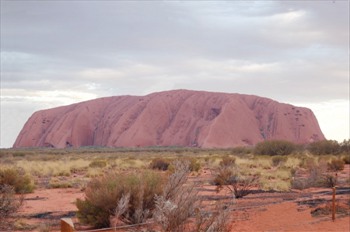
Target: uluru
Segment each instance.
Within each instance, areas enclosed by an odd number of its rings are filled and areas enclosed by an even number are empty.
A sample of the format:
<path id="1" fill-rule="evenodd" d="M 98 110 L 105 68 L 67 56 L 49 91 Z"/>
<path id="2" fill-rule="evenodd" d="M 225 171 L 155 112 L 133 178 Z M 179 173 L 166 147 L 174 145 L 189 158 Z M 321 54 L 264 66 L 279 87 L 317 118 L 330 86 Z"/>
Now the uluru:
<path id="1" fill-rule="evenodd" d="M 144 96 L 117 96 L 100 98 L 70 105 L 35 112 L 27 121 L 18 136 L 13 146 L 14 148 L 31 147 L 52 147 L 57 148 L 91 146 L 124 147 L 175 146 L 211 148 L 226 148 L 240 146 L 250 146 L 265 140 L 285 140 L 297 143 L 308 143 L 325 139 L 314 114 L 310 109 L 282 103 L 266 98 L 251 95 L 185 90 L 172 90 L 154 93 Z"/>

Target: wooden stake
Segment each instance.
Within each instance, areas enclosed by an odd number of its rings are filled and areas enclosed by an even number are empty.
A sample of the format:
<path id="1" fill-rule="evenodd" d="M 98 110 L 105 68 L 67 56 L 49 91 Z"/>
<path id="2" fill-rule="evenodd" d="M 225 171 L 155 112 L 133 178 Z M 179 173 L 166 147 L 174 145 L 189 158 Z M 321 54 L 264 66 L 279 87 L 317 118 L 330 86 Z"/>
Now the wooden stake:
<path id="1" fill-rule="evenodd" d="M 76 231 L 74 230 L 74 226 L 73 222 L 71 218 L 61 218 L 61 232 L 72 232 Z"/>
<path id="2" fill-rule="evenodd" d="M 333 191 L 332 206 L 332 220 L 335 221 L 335 214 L 336 210 L 335 201 L 336 187 L 333 187 Z"/>

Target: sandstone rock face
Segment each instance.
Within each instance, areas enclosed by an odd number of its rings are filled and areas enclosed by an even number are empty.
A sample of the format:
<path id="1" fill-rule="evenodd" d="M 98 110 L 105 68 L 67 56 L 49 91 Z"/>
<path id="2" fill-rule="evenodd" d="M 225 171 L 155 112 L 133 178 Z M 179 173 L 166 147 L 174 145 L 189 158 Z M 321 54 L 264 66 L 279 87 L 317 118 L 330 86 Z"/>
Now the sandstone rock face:
<path id="1" fill-rule="evenodd" d="M 175 90 L 150 94 L 146 96 L 120 96 L 103 98 L 36 112 L 27 121 L 14 143 L 14 148 L 25 147 L 53 147 L 57 148 L 91 146 L 128 147 L 163 146 L 191 146 L 207 148 L 222 148 L 253 145 L 264 140 L 280 139 L 298 143 L 307 143 L 325 139 L 313 112 L 309 109 L 281 103 L 265 98 L 249 95 L 206 92 L 202 91 Z"/>

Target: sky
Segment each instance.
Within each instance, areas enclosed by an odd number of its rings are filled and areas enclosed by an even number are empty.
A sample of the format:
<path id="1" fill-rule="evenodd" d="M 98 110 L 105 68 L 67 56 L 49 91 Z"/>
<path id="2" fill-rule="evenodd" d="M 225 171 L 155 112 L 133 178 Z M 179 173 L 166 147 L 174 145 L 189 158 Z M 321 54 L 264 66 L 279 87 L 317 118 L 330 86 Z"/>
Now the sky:
<path id="1" fill-rule="evenodd" d="M 26 121 L 35 111 L 107 96 L 130 95 L 144 95 L 154 92 L 176 89 L 185 89 L 232 93 L 250 94 L 270 98 L 276 101 L 310 108 L 314 113 L 326 138 L 341 141 L 349 138 L 349 1 L 193 1 L 63 1 L 1 0 L 1 93 L 0 147 L 5 148 L 11 147 Z"/>

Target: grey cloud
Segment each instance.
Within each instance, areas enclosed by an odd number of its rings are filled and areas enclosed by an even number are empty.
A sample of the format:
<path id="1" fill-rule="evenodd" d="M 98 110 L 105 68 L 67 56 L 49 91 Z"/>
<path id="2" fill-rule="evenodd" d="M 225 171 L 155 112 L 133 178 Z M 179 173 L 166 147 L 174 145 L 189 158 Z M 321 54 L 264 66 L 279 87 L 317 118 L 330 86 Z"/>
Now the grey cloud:
<path id="1" fill-rule="evenodd" d="M 235 92 L 259 95 L 282 101 L 314 102 L 341 99 L 349 100 L 349 1 L 330 1 L 140 1 L 1 1 L 1 108 L 12 107 L 10 102 L 18 102 L 12 106 L 22 112 L 21 98 L 26 103 L 32 101 L 35 106 L 29 109 L 35 110 L 40 107 L 56 106 L 71 99 L 76 101 L 111 95 L 132 94 L 138 95 L 156 91 L 179 88 L 226 92 Z M 12 111 L 4 110 L 7 120 Z"/>

